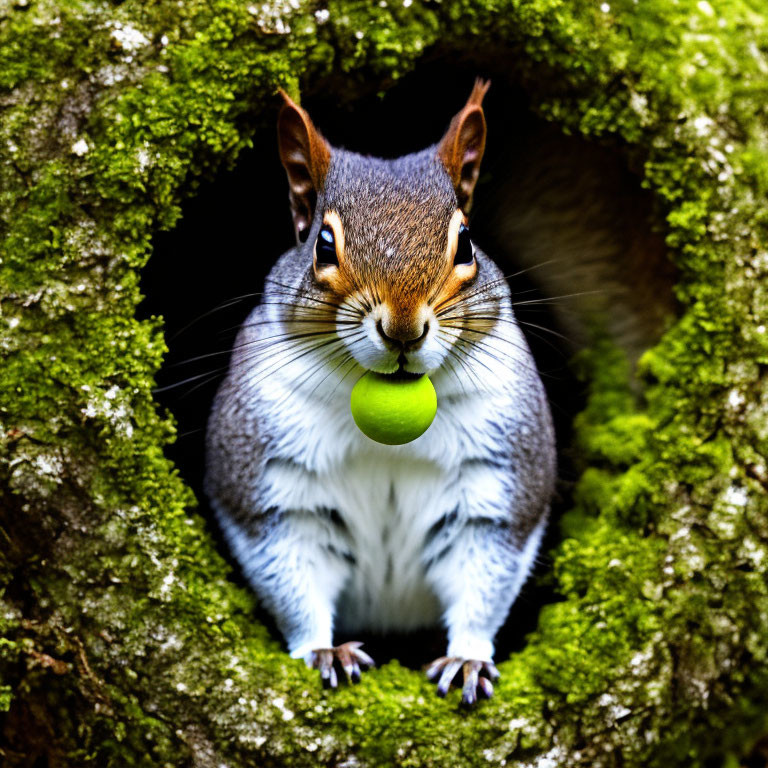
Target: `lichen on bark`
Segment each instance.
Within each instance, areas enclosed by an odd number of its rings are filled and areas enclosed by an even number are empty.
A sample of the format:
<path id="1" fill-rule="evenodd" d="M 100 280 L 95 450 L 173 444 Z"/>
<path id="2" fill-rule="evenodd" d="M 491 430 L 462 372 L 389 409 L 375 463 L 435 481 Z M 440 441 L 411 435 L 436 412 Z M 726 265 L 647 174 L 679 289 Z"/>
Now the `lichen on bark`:
<path id="1" fill-rule="evenodd" d="M 737 0 L 717 10 L 707 2 L 458 1 L 366 4 L 342 1 L 251 5 L 231 0 L 115 4 L 16 0 L 0 11 L 0 225 L 3 235 L 0 397 L 0 583 L 3 589 L 0 623 L 0 754 L 7 765 L 32 765 L 43 755 L 50 765 L 515 765 L 528 766 L 694 765 L 740 753 L 766 729 L 768 628 L 766 491 L 768 318 L 765 196 L 768 186 L 765 99 L 768 35 L 761 9 Z M 668 250 L 679 270 L 680 316 L 640 362 L 641 393 L 630 386 L 626 360 L 599 335 L 578 361 L 591 392 L 575 428 L 582 471 L 552 564 L 559 601 L 543 607 L 538 628 L 523 650 L 502 663 L 497 696 L 474 715 L 457 711 L 455 699 L 437 700 L 423 677 L 392 662 L 330 698 L 253 618 L 253 597 L 232 582 L 180 477 L 162 452 L 175 430 L 152 401 L 153 378 L 165 351 L 160 319 L 137 321 L 138 273 L 150 254 L 152 232 L 175 224 L 183 201 L 203 175 L 235 161 L 283 85 L 294 93 L 319 81 L 339 89 L 339 99 L 370 86 L 385 88 L 431 52 L 508 63 L 509 78 L 525 87 L 536 113 L 571 132 L 643 149 L 643 180 L 666 216 Z"/>

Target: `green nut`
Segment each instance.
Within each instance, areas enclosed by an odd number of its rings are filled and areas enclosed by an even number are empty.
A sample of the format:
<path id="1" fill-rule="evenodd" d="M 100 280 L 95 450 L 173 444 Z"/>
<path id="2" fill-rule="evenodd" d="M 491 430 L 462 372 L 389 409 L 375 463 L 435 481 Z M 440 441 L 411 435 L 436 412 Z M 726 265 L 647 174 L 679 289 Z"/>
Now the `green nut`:
<path id="1" fill-rule="evenodd" d="M 369 438 L 383 444 L 398 445 L 413 441 L 424 433 L 433 422 L 437 408 L 437 397 L 433 384 L 426 375 L 417 378 L 401 379 L 368 371 L 359 379 L 352 390 L 350 404 L 352 415 L 359 429 Z"/>

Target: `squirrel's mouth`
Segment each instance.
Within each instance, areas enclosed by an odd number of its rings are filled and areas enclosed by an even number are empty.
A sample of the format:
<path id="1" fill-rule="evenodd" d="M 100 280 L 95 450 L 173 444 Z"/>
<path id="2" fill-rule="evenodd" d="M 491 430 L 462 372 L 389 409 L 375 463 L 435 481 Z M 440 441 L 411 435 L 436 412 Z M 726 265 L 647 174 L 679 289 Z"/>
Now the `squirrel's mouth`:
<path id="1" fill-rule="evenodd" d="M 422 377 L 424 374 L 423 372 L 417 373 L 406 371 L 405 366 L 408 361 L 402 353 L 398 359 L 398 366 L 397 370 L 391 373 L 381 374 L 394 380 L 414 380 Z"/>
<path id="2" fill-rule="evenodd" d="M 379 363 L 379 360 L 372 361 L 374 365 L 366 364 L 366 360 L 358 360 L 358 363 L 365 369 L 382 377 L 395 381 L 411 381 L 419 379 L 428 374 L 428 369 L 420 359 L 410 360 L 404 351 L 401 351 L 395 361 L 391 359 Z M 393 365 L 393 362 L 396 366 L 396 370 L 380 370 L 379 365 L 383 368 L 387 368 Z M 410 371 L 406 368 L 416 368 L 422 370 Z"/>
<path id="3" fill-rule="evenodd" d="M 413 380 L 421 378 L 424 374 L 422 373 L 414 373 L 406 371 L 401 365 L 395 372 L 386 374 L 379 374 L 395 380 Z"/>

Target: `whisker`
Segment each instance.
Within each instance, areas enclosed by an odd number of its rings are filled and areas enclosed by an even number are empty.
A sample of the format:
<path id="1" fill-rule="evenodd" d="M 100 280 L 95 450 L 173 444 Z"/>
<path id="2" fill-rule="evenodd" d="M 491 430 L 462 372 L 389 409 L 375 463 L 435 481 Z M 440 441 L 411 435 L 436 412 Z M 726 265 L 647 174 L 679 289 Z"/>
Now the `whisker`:
<path id="1" fill-rule="evenodd" d="M 253 381 L 248 382 L 249 391 L 267 377 L 273 374 L 276 369 L 282 367 L 287 367 L 307 355 L 334 344 L 343 344 L 345 341 L 364 333 L 364 331 L 360 331 L 338 336 L 329 340 L 312 345 L 304 349 L 298 354 L 287 360 L 281 357 L 272 363 L 267 370 L 262 372 L 262 375 Z"/>
<path id="2" fill-rule="evenodd" d="M 171 336 L 168 340 L 169 343 L 176 339 L 190 328 L 203 319 L 217 312 L 228 308 L 256 294 L 246 294 L 246 295 L 230 299 L 223 302 L 209 310 L 199 315 L 185 325 Z"/>
<path id="3" fill-rule="evenodd" d="M 317 385 L 317 389 L 324 383 L 326 379 L 342 366 L 351 360 L 354 360 L 354 355 L 346 348 L 346 353 L 342 355 L 342 361 L 338 364 L 330 371 L 323 378 Z M 344 338 L 348 341 L 352 340 L 356 337 L 359 338 L 366 334 L 362 331 L 359 333 L 351 334 Z M 321 361 L 324 366 L 326 363 L 330 364 L 338 355 L 338 353 L 334 353 L 333 355 L 329 355 L 324 361 Z M 334 393 L 346 375 L 337 384 L 332 391 Z"/>
<path id="4" fill-rule="evenodd" d="M 240 345 L 236 348 L 244 347 L 250 348 L 248 354 L 238 361 L 238 365 L 247 365 L 260 357 L 264 356 L 264 351 L 272 347 L 296 342 L 300 344 L 299 349 L 302 353 L 293 359 L 297 359 L 315 348 L 319 348 L 336 341 L 342 342 L 344 338 L 357 334 L 339 334 L 333 331 L 319 331 L 300 334 L 276 336 L 277 341 L 272 340 L 267 344 L 265 339 Z M 188 377 L 178 382 L 153 389 L 153 394 L 157 394 L 184 386 L 196 381 L 201 382 L 183 396 L 187 396 L 228 370 L 229 366 L 225 365 L 203 373 Z M 291 364 L 292 360 L 286 360 L 286 356 L 295 350 L 291 349 L 284 349 L 272 362 L 269 368 L 265 371 L 265 375 L 271 374 L 278 366 Z M 316 338 L 332 336 L 330 340 L 317 344 L 311 343 L 308 348 L 306 342 L 313 342 Z M 198 356 L 197 360 L 204 359 L 214 356 L 220 353 L 209 353 L 211 354 Z"/>
<path id="5" fill-rule="evenodd" d="M 277 290 L 273 288 L 261 294 L 266 297 L 271 296 L 278 296 L 296 299 L 306 300 L 315 304 L 319 307 L 329 307 L 334 310 L 342 307 L 347 299 L 345 298 L 341 299 L 321 298 L 300 290 L 294 290 L 283 288 L 279 285 Z"/>
<path id="6" fill-rule="evenodd" d="M 476 309 L 484 305 L 491 306 L 496 306 L 505 298 L 500 296 L 494 296 L 492 297 L 482 297 L 479 299 L 467 300 L 472 297 L 456 297 L 456 300 L 450 303 L 446 303 L 440 310 L 435 312 L 436 316 L 441 317 L 450 311 L 455 311 L 458 307 L 463 310 Z M 514 309 L 521 307 L 530 307 L 536 305 L 548 305 L 555 304 L 561 300 L 580 296 L 603 293 L 597 289 L 596 291 L 588 291 L 569 294 L 565 294 L 560 296 L 526 300 L 511 303 Z"/>
<path id="7" fill-rule="evenodd" d="M 345 380 L 348 375 L 354 370 L 355 370 L 355 366 L 359 365 L 356 359 L 352 353 L 350 353 L 350 361 L 352 365 L 344 374 L 338 381 L 326 400 L 326 402 L 334 395 L 337 390 Z"/>
<path id="8" fill-rule="evenodd" d="M 510 340 L 505 337 L 498 334 L 492 329 L 480 329 L 472 328 L 470 324 L 454 326 L 450 326 L 446 323 L 443 324 L 449 327 L 462 328 L 477 333 L 481 333 L 485 336 L 498 339 L 498 340 L 511 345 L 518 349 L 523 349 Z M 513 324 L 523 324 L 538 328 L 542 330 L 548 331 L 570 343 L 568 338 L 551 329 L 524 321 L 512 318 L 495 318 L 500 321 L 509 322 Z M 563 356 L 567 354 L 565 350 L 548 339 L 538 334 L 530 329 L 527 333 L 546 344 L 560 355 Z M 471 321 L 474 316 L 466 316 Z M 463 320 L 466 318 L 457 318 Z"/>
<path id="9" fill-rule="evenodd" d="M 338 308 L 339 304 L 323 299 L 321 299 L 308 293 L 306 293 L 297 288 L 268 277 L 264 281 L 265 283 L 269 283 L 288 290 L 293 293 L 288 295 L 297 295 L 320 304 L 335 307 L 333 308 Z"/>
<path id="10" fill-rule="evenodd" d="M 440 292 L 452 273 L 449 269 L 444 275 L 440 282 L 433 291 L 429 297 L 427 301 L 427 305 L 431 306 L 433 301 L 439 296 Z"/>
<path id="11" fill-rule="evenodd" d="M 520 291 L 511 291 L 511 297 L 519 296 L 532 293 L 541 293 L 540 289 L 536 288 L 531 288 Z"/>
<path id="12" fill-rule="evenodd" d="M 534 373 L 539 373 L 536 367 L 531 367 L 518 357 L 505 352 L 494 347 L 482 339 L 476 339 L 470 340 L 457 337 L 455 343 L 460 344 L 463 352 L 485 366 L 488 370 L 492 371 L 476 354 L 470 355 L 467 351 L 467 347 L 473 351 L 475 347 L 498 362 L 506 365 L 510 363 L 514 363 L 514 367 L 521 367 Z M 490 336 L 510 345 L 515 349 L 521 352 L 527 357 L 528 350 L 515 344 L 506 338 L 469 328 L 461 328 L 454 326 L 447 326 L 456 328 L 458 330 L 466 331 L 484 336 Z"/>
<path id="13" fill-rule="evenodd" d="M 542 267 L 562 261 L 562 258 L 554 258 L 535 265 L 519 270 L 517 272 L 506 274 L 492 280 L 488 281 L 467 294 L 462 298 L 467 299 L 498 286 L 514 278 L 526 273 Z M 435 309 L 436 310 L 443 304 L 439 304 Z M 451 300 L 447 298 L 446 302 Z"/>
<path id="14" fill-rule="evenodd" d="M 499 285 L 499 280 L 487 283 L 476 291 L 469 294 L 455 296 L 434 309 L 437 315 L 456 307 L 468 308 L 481 305 L 486 302 L 498 303 L 503 300 L 505 296 L 484 296 L 483 293 Z M 510 300 L 513 308 L 524 306 L 554 304 L 566 299 L 595 294 L 604 294 L 603 290 L 592 290 L 588 291 L 578 292 L 556 296 L 518 301 Z"/>
<path id="15" fill-rule="evenodd" d="M 309 312 L 323 313 L 327 316 L 335 316 L 340 313 L 344 315 L 358 317 L 363 317 L 363 313 L 341 304 L 337 305 L 330 305 L 332 309 L 324 309 L 325 305 L 315 306 L 307 306 L 300 304 L 283 301 L 264 300 L 257 306 L 279 306 L 288 308 L 295 312 L 298 311 L 306 313 Z M 269 295 L 281 296 L 284 294 L 276 293 Z"/>
<path id="16" fill-rule="evenodd" d="M 447 364 L 449 372 L 454 376 L 461 387 L 466 396 L 468 393 L 463 382 L 456 371 L 452 361 L 450 361 L 446 358 L 443 364 Z M 444 340 L 440 338 L 440 334 L 436 334 L 436 340 L 446 352 L 447 356 L 457 357 L 456 356 L 452 349 L 452 345 L 444 342 Z"/>
<path id="17" fill-rule="evenodd" d="M 277 291 L 261 291 L 251 292 L 227 299 L 219 304 L 194 318 L 171 336 L 168 341 L 172 341 L 204 318 L 235 305 L 245 299 L 268 295 L 275 295 L 295 297 L 299 297 L 319 304 L 335 306 L 339 310 L 345 310 L 340 304 L 336 304 L 318 298 L 298 288 L 269 279 L 265 279 L 265 282 L 271 282 L 289 291 L 288 293 Z M 260 305 L 265 305 L 269 302 L 260 302 Z M 296 307 L 296 305 L 285 304 L 287 306 Z"/>
<path id="18" fill-rule="evenodd" d="M 442 323 L 440 327 L 450 328 L 464 332 L 470 332 L 479 335 L 497 339 L 503 343 L 508 345 L 526 355 L 528 354 L 527 348 L 518 344 L 507 338 L 499 335 L 488 329 L 482 329 L 472 328 L 465 325 Z M 480 339 L 476 339 L 473 343 L 482 343 Z"/>
<path id="19" fill-rule="evenodd" d="M 290 391 L 286 392 L 283 397 L 279 400 L 278 405 L 282 405 L 288 398 L 300 389 L 314 377 L 314 376 L 324 368 L 341 353 L 343 354 L 344 348 L 322 355 L 320 359 L 306 371 L 303 374 L 294 384 Z"/>
<path id="20" fill-rule="evenodd" d="M 348 304 L 357 305 L 359 313 L 361 317 L 368 313 L 372 310 L 372 306 L 364 290 L 358 288 L 357 293 L 350 295 L 347 299 Z"/>
<path id="21" fill-rule="evenodd" d="M 503 302 L 505 298 L 504 296 L 484 296 L 480 298 L 464 298 L 460 296 L 456 296 L 452 301 L 443 303 L 435 310 L 435 314 L 439 317 L 449 311 L 453 311 L 457 308 L 463 308 L 483 306 L 493 307 L 497 306 Z"/>
<path id="22" fill-rule="evenodd" d="M 530 336 L 540 341 L 545 344 L 554 351 L 560 356 L 564 358 L 568 355 L 565 350 L 556 344 L 550 339 L 533 331 L 534 330 L 528 330 L 526 333 Z"/>
<path id="23" fill-rule="evenodd" d="M 476 362 L 485 368 L 495 376 L 497 376 L 496 372 L 491 368 L 475 353 L 473 347 L 481 342 L 476 341 L 472 342 L 461 338 L 457 338 L 454 345 L 459 345 L 466 357 L 471 357 Z M 499 362 L 504 362 L 495 355 L 485 351 L 486 354 Z M 464 348 L 469 345 L 472 354 L 467 353 Z"/>
<path id="24" fill-rule="evenodd" d="M 560 333 L 550 328 L 526 321 L 518 319 L 518 322 L 521 324 L 544 331 L 553 335 L 567 342 L 571 343 L 571 339 Z"/>
<path id="25" fill-rule="evenodd" d="M 475 302 L 480 303 L 491 302 L 497 303 L 503 299 L 503 297 L 487 296 L 483 296 L 479 299 L 475 299 L 476 302 L 469 301 L 478 294 L 474 294 L 462 296 L 461 294 L 454 295 L 435 305 L 433 310 L 437 316 L 458 306 L 472 306 Z"/>
<path id="26" fill-rule="evenodd" d="M 151 390 L 153 395 L 171 390 L 200 379 L 207 377 L 215 376 L 226 371 L 229 366 L 223 366 L 212 371 L 208 371 L 204 373 L 189 377 L 179 382 L 161 387 L 156 387 Z"/>
<path id="27" fill-rule="evenodd" d="M 188 430 L 182 433 L 178 433 L 176 436 L 176 441 L 180 440 L 191 435 L 204 431 L 205 427 L 199 427 L 199 428 Z"/>
<path id="28" fill-rule="evenodd" d="M 473 313 L 468 314 L 449 316 L 443 316 L 443 320 L 451 320 L 465 322 L 471 322 L 475 320 L 498 322 L 506 322 L 515 325 L 524 325 L 550 333 L 565 341 L 570 343 L 571 339 L 555 330 L 550 328 L 517 318 L 497 316 L 478 315 Z"/>
<path id="29" fill-rule="evenodd" d="M 321 387 L 324 382 L 340 368 L 354 358 L 353 354 L 347 350 L 347 353 L 343 356 L 341 361 L 329 371 L 317 385 L 318 389 Z M 327 396 L 323 400 L 324 403 L 330 402 L 330 398 Z M 334 394 L 340 382 L 338 382 L 332 391 Z"/>
<path id="30" fill-rule="evenodd" d="M 577 292 L 558 296 L 535 299 L 518 302 L 513 302 L 513 307 L 536 304 L 552 304 L 563 299 L 572 298 L 589 295 L 602 294 L 606 292 L 599 290 L 591 290 L 589 291 Z"/>
<path id="31" fill-rule="evenodd" d="M 350 307 L 350 297 L 338 302 L 321 299 L 293 288 L 292 287 L 271 279 L 267 281 L 294 292 L 285 294 L 278 291 L 273 291 L 265 292 L 265 294 L 304 298 L 321 306 L 327 306 L 332 308 L 337 312 L 345 313 L 357 317 L 363 317 L 365 312 L 369 312 L 371 308 L 362 304 L 363 311 Z M 268 302 L 262 301 L 259 305 L 275 304 L 275 302 Z M 290 305 L 286 304 L 286 306 L 296 307 L 297 305 Z"/>
<path id="32" fill-rule="evenodd" d="M 211 383 L 222 375 L 221 371 L 217 373 L 213 374 L 206 380 L 199 383 L 179 396 L 179 400 L 182 400 L 192 395 L 197 390 L 202 388 Z"/>
<path id="33" fill-rule="evenodd" d="M 256 322 L 245 322 L 238 325 L 232 326 L 222 329 L 217 333 L 220 335 L 242 328 L 256 328 L 268 324 L 283 324 L 288 326 L 294 323 L 314 323 L 318 325 L 327 325 L 331 327 L 350 325 L 359 326 L 361 320 L 346 320 L 332 319 L 329 317 L 307 315 L 306 317 L 280 317 L 273 319 L 261 318 Z"/>
<path id="34" fill-rule="evenodd" d="M 463 359 L 458 353 L 456 345 L 460 340 L 456 338 L 456 342 L 450 346 L 449 353 L 458 363 L 470 378 L 474 379 L 479 389 L 483 390 L 483 382 L 478 376 L 476 372 L 472 370 L 467 361 Z"/>
<path id="35" fill-rule="evenodd" d="M 283 342 L 288 342 L 310 337 L 335 334 L 335 330 L 329 330 L 325 331 L 310 331 L 302 333 L 296 333 L 292 334 L 288 333 L 275 335 L 257 339 L 233 346 L 227 349 L 195 356 L 172 364 L 167 368 L 173 368 L 210 358 L 231 353 L 240 349 L 249 348 L 256 348 L 264 342 L 271 341 L 274 343 L 279 343 L 273 340 L 279 339 Z"/>
<path id="36" fill-rule="evenodd" d="M 308 355 L 318 352 L 322 349 L 337 344 L 342 344 L 342 339 L 335 338 L 304 348 L 300 351 L 287 359 L 283 358 L 273 361 L 269 365 L 266 369 L 262 371 L 260 376 L 247 382 L 247 393 L 251 392 L 266 379 L 273 375 L 279 368 L 289 366 Z"/>
<path id="37" fill-rule="evenodd" d="M 249 323 L 243 323 L 236 328 L 256 328 L 265 325 L 283 324 L 287 326 L 295 324 L 315 324 L 319 326 L 326 325 L 331 327 L 335 327 L 341 325 L 346 326 L 350 325 L 359 326 L 361 322 L 357 321 L 341 320 L 326 318 L 317 318 L 308 317 L 304 318 L 291 318 L 261 319 L 257 322 Z"/>

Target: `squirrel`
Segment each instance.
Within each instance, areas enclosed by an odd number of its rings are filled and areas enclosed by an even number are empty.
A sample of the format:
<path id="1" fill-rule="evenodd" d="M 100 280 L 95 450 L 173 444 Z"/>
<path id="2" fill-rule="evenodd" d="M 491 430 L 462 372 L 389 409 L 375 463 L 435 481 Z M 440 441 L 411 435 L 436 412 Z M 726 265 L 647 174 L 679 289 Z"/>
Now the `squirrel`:
<path id="1" fill-rule="evenodd" d="M 509 286 L 501 269 L 471 240 L 467 217 L 486 142 L 486 125 L 482 103 L 490 83 L 479 80 L 438 145 L 389 161 L 332 147 L 314 126 L 308 114 L 285 93 L 278 119 L 278 149 L 287 177 L 297 244 L 280 257 L 266 279 L 262 298 L 238 332 L 227 375 L 215 397 L 207 429 L 205 490 L 228 545 L 260 600 L 273 615 L 292 655 L 318 670 L 324 687 L 337 687 L 339 667 L 352 683 L 374 662 L 355 641 L 333 646 L 333 631 L 408 631 L 442 624 L 447 632 L 447 653 L 425 669 L 442 697 L 456 681 L 466 706 L 491 695 L 499 673 L 494 663 L 494 640 L 533 565 L 545 529 L 556 475 L 556 447 L 549 405 L 531 353 L 514 316 Z M 352 386 L 367 370 L 402 378 L 429 374 L 440 404 L 433 425 L 415 441 L 401 446 L 380 445 L 358 431 L 348 407 Z"/>

